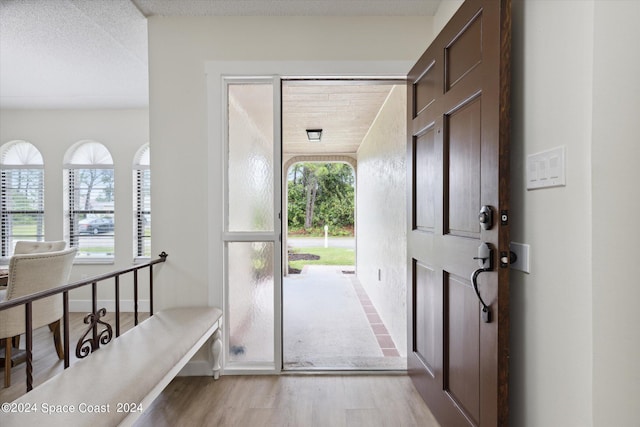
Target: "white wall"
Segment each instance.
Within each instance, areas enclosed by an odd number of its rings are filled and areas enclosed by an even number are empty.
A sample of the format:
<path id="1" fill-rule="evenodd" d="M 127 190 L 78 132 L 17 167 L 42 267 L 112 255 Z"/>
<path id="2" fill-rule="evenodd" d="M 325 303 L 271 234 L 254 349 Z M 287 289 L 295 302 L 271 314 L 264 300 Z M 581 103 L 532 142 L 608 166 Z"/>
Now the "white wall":
<path id="1" fill-rule="evenodd" d="M 407 344 L 406 273 L 406 117 L 406 86 L 400 85 L 393 88 L 358 151 L 357 190 L 357 275 L 379 313 L 402 356 L 406 357 Z M 378 281 L 378 269 L 382 271 Z"/>
<path id="2" fill-rule="evenodd" d="M 640 209 L 640 196 L 638 192 L 640 148 L 640 82 L 640 51 L 637 45 L 639 38 L 640 2 L 632 0 L 608 1 L 600 0 L 555 2 L 519 0 L 514 2 L 512 183 L 513 225 L 512 240 L 532 244 L 531 274 L 512 273 L 511 424 L 521 426 L 559 425 L 568 426 L 637 426 L 637 405 L 640 399 L 640 337 L 638 333 L 640 289 L 637 278 L 640 274 L 637 213 Z M 526 155 L 559 145 L 567 146 L 567 187 L 532 191 L 524 191 L 524 161 Z"/>
<path id="3" fill-rule="evenodd" d="M 134 257 L 133 250 L 133 182 L 132 167 L 135 154 L 140 147 L 149 141 L 148 118 L 148 109 L 135 109 L 131 110 L 0 110 L 0 145 L 15 140 L 25 140 L 36 146 L 42 154 L 45 164 L 45 231 L 47 240 L 63 240 L 63 158 L 68 149 L 78 141 L 89 139 L 102 143 L 108 148 L 114 160 L 115 178 L 115 233 L 117 237 L 115 241 L 115 258 L 113 264 L 93 265 L 74 265 L 71 276 L 72 281 L 131 266 Z M 86 298 L 82 293 L 75 292 L 70 298 Z M 142 285 L 141 290 L 146 295 L 146 287 Z M 109 289 L 109 295 L 113 295 L 113 290 Z"/>
<path id="4" fill-rule="evenodd" d="M 206 61 L 294 60 L 323 61 L 416 60 L 432 38 L 431 17 L 238 17 L 172 18 L 153 17 L 149 19 L 150 65 L 150 124 L 153 147 L 151 152 L 154 223 L 164 223 L 164 228 L 154 229 L 153 252 L 162 248 L 170 254 L 159 282 L 172 284 L 160 296 L 161 306 L 199 304 L 210 300 L 208 289 L 209 263 L 219 263 L 218 253 L 210 253 L 207 236 L 210 229 L 214 231 L 213 240 L 217 239 L 219 224 L 210 224 L 209 202 L 218 217 L 221 207 L 218 199 L 207 199 L 220 190 L 205 186 L 210 176 L 214 186 L 219 186 L 222 175 L 218 165 L 208 165 L 207 92 L 205 66 Z M 212 280 L 222 287 L 222 272 L 215 267 Z M 189 221 L 183 221 L 184 212 L 188 212 Z M 179 173 L 162 173 L 162 171 L 179 171 Z M 171 194 L 170 199 L 159 194 Z"/>
<path id="5" fill-rule="evenodd" d="M 640 26 L 640 1 L 597 1 L 595 5 L 593 89 L 592 187 L 593 209 L 593 406 L 594 426 L 625 426 L 638 425 L 638 404 L 640 400 L 640 308 L 640 261 L 638 215 L 640 211 L 640 79 Z"/>
<path id="6" fill-rule="evenodd" d="M 526 426 L 558 425 L 569 426 L 611 425 L 608 421 L 620 419 L 619 425 L 634 425 L 627 403 L 638 401 L 638 309 L 638 252 L 626 236 L 637 237 L 634 213 L 638 211 L 636 163 L 638 146 L 637 87 L 637 3 L 587 0 L 563 1 L 513 0 L 512 240 L 531 244 L 531 274 L 512 272 L 511 399 L 511 425 Z M 154 224 L 163 223 L 163 228 L 154 228 L 153 253 L 166 249 L 171 255 L 158 282 L 167 286 L 161 296 L 165 306 L 203 303 L 208 298 L 207 195 L 207 114 L 204 63 L 208 60 L 416 60 L 435 31 L 428 18 L 170 18 L 152 17 L 149 23 L 151 90 L 151 120 Z M 526 192 L 524 181 L 524 160 L 527 154 L 561 145 L 567 148 L 567 187 Z M 623 55 L 611 47 L 629 48 Z M 212 170 L 215 183 L 220 171 Z M 187 208 L 189 221 L 182 220 Z"/>
<path id="7" fill-rule="evenodd" d="M 434 16 L 433 27 L 433 37 L 435 38 L 440 32 L 448 22 L 458 9 L 464 2 L 464 0 L 442 0 Z"/>
<path id="8" fill-rule="evenodd" d="M 593 279 L 591 274 L 592 244 L 591 185 L 593 24 L 594 2 L 583 0 L 554 2 L 518 0 L 513 2 L 512 148 L 511 181 L 512 201 L 512 241 L 531 244 L 531 274 L 511 270 L 511 426 L 587 426 L 592 425 L 592 296 Z M 527 155 L 562 145 L 566 147 L 566 187 L 526 191 L 525 186 L 525 159 Z"/>

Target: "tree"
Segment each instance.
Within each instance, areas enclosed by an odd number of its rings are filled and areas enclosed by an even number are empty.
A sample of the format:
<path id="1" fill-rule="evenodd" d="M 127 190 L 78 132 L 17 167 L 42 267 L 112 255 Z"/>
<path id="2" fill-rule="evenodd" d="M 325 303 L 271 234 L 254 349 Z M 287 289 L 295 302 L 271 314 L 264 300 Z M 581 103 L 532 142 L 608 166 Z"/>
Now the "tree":
<path id="1" fill-rule="evenodd" d="M 289 173 L 288 215 L 290 227 L 303 227 L 307 229 L 328 225 L 338 227 L 352 227 L 354 222 L 354 180 L 353 169 L 348 165 L 340 163 L 301 163 L 293 166 Z"/>
<path id="2" fill-rule="evenodd" d="M 83 209 L 87 211 L 93 209 L 92 202 L 93 200 L 100 201 L 112 201 L 113 189 L 112 183 L 113 179 L 113 170 L 109 169 L 98 169 L 93 168 L 89 169 L 79 169 L 79 181 L 85 188 L 84 201 L 84 205 Z M 95 187 L 99 188 L 102 183 L 103 197 L 93 197 L 92 193 Z"/>

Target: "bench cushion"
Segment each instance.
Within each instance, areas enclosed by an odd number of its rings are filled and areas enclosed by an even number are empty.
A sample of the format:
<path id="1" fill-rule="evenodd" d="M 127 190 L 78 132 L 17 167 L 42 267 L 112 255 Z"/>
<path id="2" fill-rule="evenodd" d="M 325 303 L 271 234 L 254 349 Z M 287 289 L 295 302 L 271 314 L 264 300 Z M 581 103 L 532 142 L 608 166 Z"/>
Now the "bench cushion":
<path id="1" fill-rule="evenodd" d="M 0 414 L 0 423 L 3 427 L 33 425 L 62 426 L 116 426 L 130 414 L 118 412 L 119 404 L 149 404 L 144 398 L 164 380 L 168 382 L 216 330 L 222 313 L 220 309 L 213 307 L 189 307 L 170 309 L 159 312 L 93 353 L 13 402 L 21 404 L 30 402 L 38 412 Z M 45 405 L 66 405 L 74 409 L 76 413 L 64 413 L 44 414 Z M 83 409 L 109 410 L 104 413 L 78 413 Z"/>

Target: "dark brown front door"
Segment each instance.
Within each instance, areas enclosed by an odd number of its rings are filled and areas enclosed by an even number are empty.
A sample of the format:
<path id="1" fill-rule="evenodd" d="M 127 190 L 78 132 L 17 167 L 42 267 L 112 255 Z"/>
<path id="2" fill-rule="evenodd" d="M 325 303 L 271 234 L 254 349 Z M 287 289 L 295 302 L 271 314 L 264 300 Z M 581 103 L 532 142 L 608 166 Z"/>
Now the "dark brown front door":
<path id="1" fill-rule="evenodd" d="M 444 426 L 502 426 L 508 423 L 509 293 L 508 282 L 509 226 L 509 168 L 510 0 L 467 0 L 416 64 L 408 76 L 408 127 L 409 229 L 408 234 L 409 284 L 408 313 L 409 317 L 408 366 L 415 385 L 439 421 Z"/>

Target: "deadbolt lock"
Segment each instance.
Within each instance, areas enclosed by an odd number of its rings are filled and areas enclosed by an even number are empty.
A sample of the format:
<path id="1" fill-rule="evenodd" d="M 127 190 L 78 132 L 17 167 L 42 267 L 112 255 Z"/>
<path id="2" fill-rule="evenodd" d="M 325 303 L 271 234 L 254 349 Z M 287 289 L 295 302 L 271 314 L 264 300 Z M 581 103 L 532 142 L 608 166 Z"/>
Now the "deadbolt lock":
<path id="1" fill-rule="evenodd" d="M 491 207 L 487 205 L 483 205 L 478 216 L 478 219 L 484 230 L 488 230 L 492 228 L 493 222 L 493 211 Z"/>

